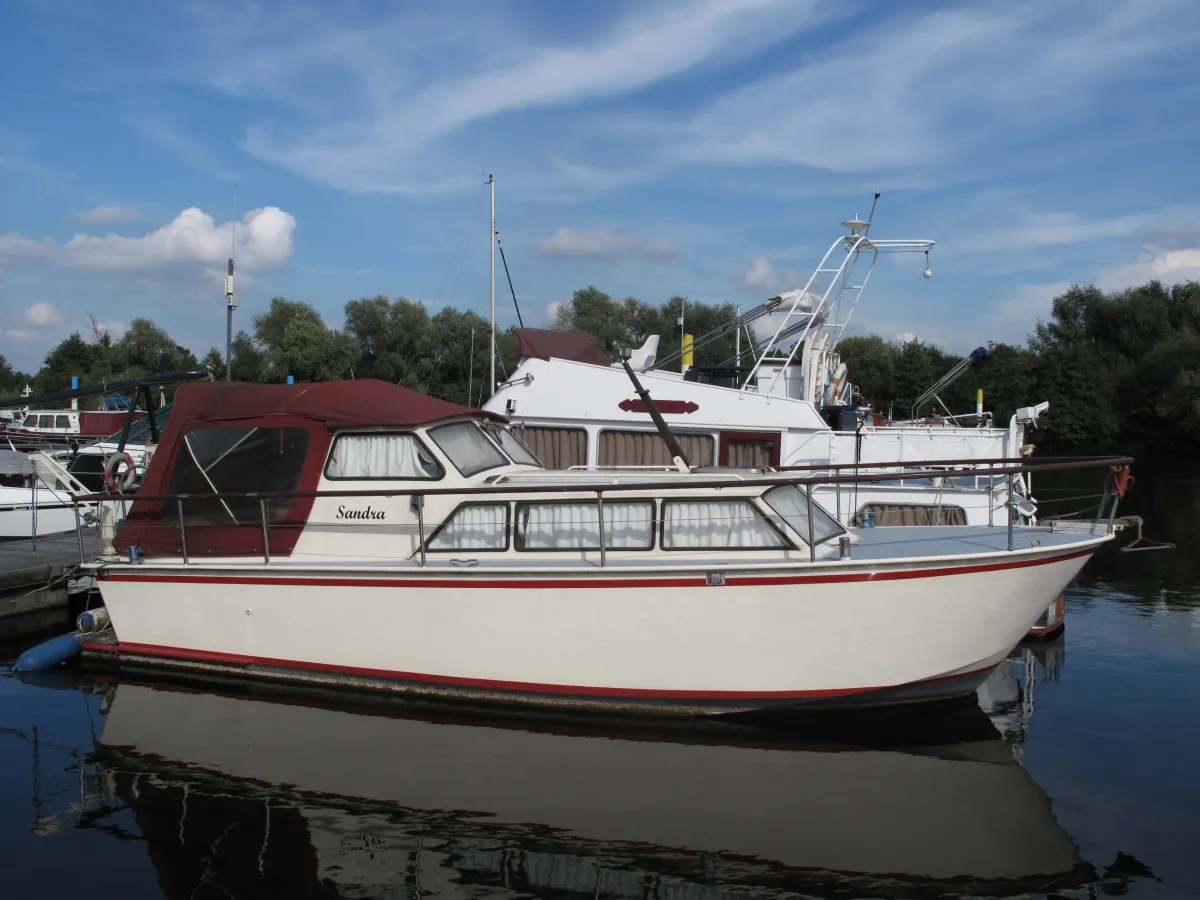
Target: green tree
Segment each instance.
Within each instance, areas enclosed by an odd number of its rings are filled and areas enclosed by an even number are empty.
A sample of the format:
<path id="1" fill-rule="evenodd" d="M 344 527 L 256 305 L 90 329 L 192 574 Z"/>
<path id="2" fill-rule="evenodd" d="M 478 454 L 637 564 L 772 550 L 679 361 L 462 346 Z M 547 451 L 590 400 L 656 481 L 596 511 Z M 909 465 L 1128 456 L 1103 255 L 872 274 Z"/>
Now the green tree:
<path id="1" fill-rule="evenodd" d="M 349 378 L 359 347 L 351 334 L 328 328 L 315 308 L 306 303 L 277 297 L 272 300 L 269 311 L 254 318 L 255 344 L 265 364 L 261 377 L 268 382 L 284 382 L 289 374 L 300 382 L 317 382 Z"/>
<path id="2" fill-rule="evenodd" d="M 191 351 L 180 345 L 161 328 L 152 321 L 145 318 L 135 318 L 121 338 L 113 346 L 112 358 L 123 376 L 132 377 L 141 374 L 152 374 L 187 370 L 197 367 L 197 359 Z"/>
<path id="3" fill-rule="evenodd" d="M 377 378 L 416 389 L 426 384 L 432 367 L 433 328 L 428 313 L 422 304 L 401 297 L 393 301 L 381 295 L 375 297 L 349 301 L 345 308 L 345 332 L 357 340 L 358 352 L 355 373 L 357 377 Z"/>

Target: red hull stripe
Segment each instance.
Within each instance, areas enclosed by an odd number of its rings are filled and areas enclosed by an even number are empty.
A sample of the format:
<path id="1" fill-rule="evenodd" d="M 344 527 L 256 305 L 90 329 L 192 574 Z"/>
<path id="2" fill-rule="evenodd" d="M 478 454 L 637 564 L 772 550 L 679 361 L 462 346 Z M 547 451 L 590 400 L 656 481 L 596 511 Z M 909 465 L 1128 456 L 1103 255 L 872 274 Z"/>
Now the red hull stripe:
<path id="1" fill-rule="evenodd" d="M 310 576 L 171 574 L 130 574 L 111 570 L 102 574 L 101 579 L 118 582 L 176 583 L 340 587 L 435 588 L 562 589 L 657 587 L 705 587 L 705 576 L 649 578 L 645 577 L 613 578 L 586 577 L 533 579 L 528 576 L 508 579 L 474 579 L 465 571 L 446 577 L 396 578 L 349 578 Z M 726 586 L 747 586 L 889 581 L 948 576 L 1048 565 L 1094 554 L 1095 547 L 1063 555 L 1008 562 L 933 568 L 831 574 L 780 576 L 730 576 L 726 582 Z"/>
<path id="2" fill-rule="evenodd" d="M 124 653 L 236 666 L 254 665 L 287 669 L 334 673 L 353 676 L 478 688 L 522 693 L 605 697 L 635 697 L 647 699 L 735 700 L 746 699 L 820 699 L 868 693 L 908 686 L 904 685 L 797 691 L 698 691 L 561 685 L 437 675 L 337 665 L 313 662 L 244 656 L 245 655 L 137 643 L 95 644 L 85 642 L 82 648 L 88 651 L 118 654 Z M 912 684 L 929 684 L 981 675 L 992 670 L 995 666 L 988 666 L 981 669 L 923 680 Z"/>

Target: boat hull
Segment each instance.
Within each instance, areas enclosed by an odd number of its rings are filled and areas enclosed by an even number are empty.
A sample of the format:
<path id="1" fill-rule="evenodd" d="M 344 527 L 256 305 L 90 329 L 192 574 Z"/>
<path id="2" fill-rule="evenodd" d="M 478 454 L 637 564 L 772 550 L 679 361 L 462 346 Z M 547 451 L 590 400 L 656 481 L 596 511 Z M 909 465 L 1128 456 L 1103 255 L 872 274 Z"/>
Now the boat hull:
<path id="1" fill-rule="evenodd" d="M 665 573 L 594 571 L 589 576 L 469 570 L 372 571 L 364 568 L 334 570 L 280 566 L 119 566 L 102 573 L 99 585 L 118 640 L 84 646 L 88 655 L 129 665 L 182 669 L 194 674 L 510 703 L 683 715 L 741 712 L 780 707 L 836 708 L 876 706 L 947 698 L 972 693 L 1085 563 L 1102 539 L 1053 550 L 938 563 L 823 564 L 803 572 L 724 569 L 719 579 L 694 570 Z"/>

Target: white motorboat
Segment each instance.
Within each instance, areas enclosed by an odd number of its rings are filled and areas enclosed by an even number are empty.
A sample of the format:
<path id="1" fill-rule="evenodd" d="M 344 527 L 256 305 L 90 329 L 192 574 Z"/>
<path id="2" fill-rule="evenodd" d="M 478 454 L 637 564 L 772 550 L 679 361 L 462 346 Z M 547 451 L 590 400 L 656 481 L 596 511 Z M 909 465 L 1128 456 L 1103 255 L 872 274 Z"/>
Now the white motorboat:
<path id="1" fill-rule="evenodd" d="M 657 359 L 658 335 L 632 353 L 629 362 L 694 465 L 831 468 L 871 472 L 881 463 L 940 460 L 951 466 L 987 460 L 1017 460 L 1026 452 L 1025 431 L 1049 405 L 1043 403 L 1020 409 L 1004 427 L 994 427 L 980 400 L 975 413 L 920 417 L 921 409 L 988 352 L 983 347 L 936 385 L 909 411 L 914 417 L 898 423 L 863 407 L 837 348 L 881 253 L 929 253 L 934 241 L 869 239 L 869 221 L 843 222 L 851 233 L 836 239 L 803 288 L 775 297 L 718 330 L 685 343 L 685 352 Z M 671 458 L 619 363 L 611 362 L 583 331 L 566 333 L 525 329 L 520 332 L 522 363 L 483 406 L 508 417 L 523 439 L 549 468 L 670 465 Z M 887 525 L 992 524 L 1006 515 L 1007 479 L 994 478 L 982 464 L 977 472 L 948 477 L 925 473 L 875 482 L 819 486 L 816 497 L 843 523 Z M 751 329 L 765 330 L 761 345 L 744 363 L 742 351 L 714 368 L 691 367 L 691 350 L 745 331 L 747 348 L 757 345 Z M 1015 477 L 1022 522 L 1036 522 L 1036 507 L 1026 477 Z M 680 372 L 664 369 L 677 362 Z"/>
<path id="2" fill-rule="evenodd" d="M 86 493 L 43 454 L 0 449 L 0 538 L 27 538 L 74 531 L 77 526 L 74 493 Z"/>
<path id="3" fill-rule="evenodd" d="M 94 762 L 113 802 L 92 804 L 88 822 L 99 828 L 131 815 L 169 896 L 479 897 L 484 896 L 667 898 L 902 896 L 1024 896 L 1085 887 L 1098 877 L 1054 814 L 1048 798 L 978 709 L 965 710 L 924 744 L 891 746 L 877 723 L 867 742 L 710 722 L 651 727 L 517 718 L 464 720 L 447 710 L 345 707 L 271 696 L 168 689 L 125 681 L 99 685 L 107 711 Z"/>
<path id="4" fill-rule="evenodd" d="M 110 554 L 93 565 L 115 634 L 86 644 L 84 653 L 114 655 L 124 664 L 231 669 L 249 677 L 510 702 L 689 715 L 799 706 L 871 706 L 968 694 L 996 666 L 1109 535 L 1101 525 L 1088 534 L 1027 526 L 846 529 L 808 496 L 813 481 L 791 473 L 725 470 L 677 472 L 547 472 L 493 413 L 461 407 L 382 382 L 356 381 L 306 385 L 191 384 L 180 387 L 168 428 Z"/>

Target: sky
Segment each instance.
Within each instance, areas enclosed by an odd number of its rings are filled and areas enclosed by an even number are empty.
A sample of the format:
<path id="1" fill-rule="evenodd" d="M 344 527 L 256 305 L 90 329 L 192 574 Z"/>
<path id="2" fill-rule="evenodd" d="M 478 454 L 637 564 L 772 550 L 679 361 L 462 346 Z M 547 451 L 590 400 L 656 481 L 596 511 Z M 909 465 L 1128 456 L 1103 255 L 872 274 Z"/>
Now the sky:
<path id="1" fill-rule="evenodd" d="M 574 290 L 588 286 L 658 304 L 672 296 L 749 306 L 803 284 L 850 217 L 867 215 L 878 190 L 873 237 L 934 239 L 929 280 L 916 256 L 882 257 L 850 330 L 931 341 L 959 353 L 990 340 L 1022 342 L 1066 286 L 1093 283 L 1112 291 L 1156 278 L 1168 284 L 1200 277 L 1200 1 L 1011 0 L 954 3 L 810 2 L 803 0 L 679 0 L 570 4 L 558 2 L 292 2 L 8 0 L 0 6 L 0 352 L 17 368 L 35 371 L 49 349 L 74 330 L 89 336 L 93 321 L 117 337 L 134 317 L 150 317 L 199 355 L 225 342 L 224 269 L 232 248 L 238 261 L 235 327 L 248 329 L 274 296 L 306 301 L 339 328 L 346 300 L 382 294 L 489 314 L 488 174 L 495 175 L 496 222 L 526 325 L 544 325 Z M 497 287 L 497 323 L 517 321 L 501 267 Z"/>

